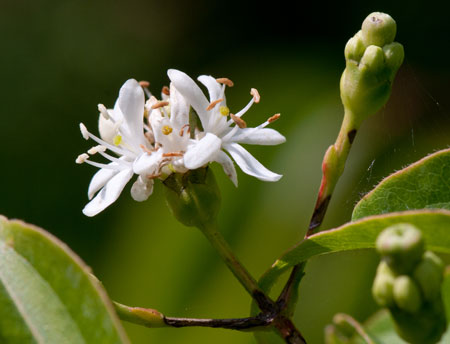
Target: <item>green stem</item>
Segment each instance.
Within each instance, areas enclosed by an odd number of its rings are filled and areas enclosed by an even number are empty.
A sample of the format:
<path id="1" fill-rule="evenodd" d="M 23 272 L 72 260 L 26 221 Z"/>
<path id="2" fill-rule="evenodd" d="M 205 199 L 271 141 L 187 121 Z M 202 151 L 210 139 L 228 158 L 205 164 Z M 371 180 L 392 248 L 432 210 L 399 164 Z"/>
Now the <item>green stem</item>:
<path id="1" fill-rule="evenodd" d="M 276 303 L 268 297 L 260 288 L 257 282 L 235 256 L 230 247 L 218 230 L 218 226 L 216 222 L 212 222 L 210 223 L 205 223 L 198 227 L 202 231 L 213 247 L 218 253 L 229 269 L 234 275 L 245 289 L 254 299 L 258 304 L 259 308 L 264 312 L 269 312 L 271 313 L 276 312 Z"/>

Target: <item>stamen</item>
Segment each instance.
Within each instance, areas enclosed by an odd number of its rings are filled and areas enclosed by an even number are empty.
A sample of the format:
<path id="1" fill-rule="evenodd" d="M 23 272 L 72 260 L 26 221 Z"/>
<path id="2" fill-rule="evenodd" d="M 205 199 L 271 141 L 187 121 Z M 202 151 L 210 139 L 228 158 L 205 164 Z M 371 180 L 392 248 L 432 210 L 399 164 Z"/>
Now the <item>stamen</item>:
<path id="1" fill-rule="evenodd" d="M 81 154 L 77 157 L 76 162 L 77 164 L 81 164 L 85 162 L 86 162 L 86 161 L 89 157 L 89 155 L 85 153 Z"/>
<path id="2" fill-rule="evenodd" d="M 280 118 L 281 115 L 279 114 L 280 113 L 276 114 L 271 117 L 267 120 L 267 122 L 272 123 Z"/>
<path id="3" fill-rule="evenodd" d="M 143 88 L 149 88 L 150 84 L 150 82 L 146 81 L 139 81 L 139 85 Z"/>
<path id="4" fill-rule="evenodd" d="M 182 137 L 184 134 L 184 130 L 187 126 L 189 129 L 189 124 L 185 124 L 180 130 L 179 135 L 180 136 Z M 188 132 L 189 134 L 189 130 L 188 128 Z"/>
<path id="5" fill-rule="evenodd" d="M 230 112 L 229 108 L 226 106 L 220 106 L 219 110 L 221 115 L 226 116 L 224 117 L 228 116 L 228 115 Z"/>
<path id="6" fill-rule="evenodd" d="M 218 99 L 210 103 L 206 109 L 206 111 L 209 111 L 214 108 L 217 104 L 221 103 L 224 99 L 220 98 L 222 99 Z"/>
<path id="7" fill-rule="evenodd" d="M 172 133 L 173 130 L 172 127 L 171 127 L 167 125 L 165 125 L 161 130 L 164 135 L 168 135 Z"/>
<path id="8" fill-rule="evenodd" d="M 231 119 L 235 122 L 238 127 L 242 129 L 247 127 L 247 125 L 245 121 L 241 118 L 234 115 L 235 114 L 230 114 Z"/>
<path id="9" fill-rule="evenodd" d="M 110 117 L 106 107 L 102 104 L 98 104 L 98 110 L 105 119 L 108 120 L 110 119 Z"/>
<path id="10" fill-rule="evenodd" d="M 83 123 L 80 123 L 80 130 L 84 139 L 87 140 L 89 139 L 89 133 L 86 127 Z"/>
<path id="11" fill-rule="evenodd" d="M 122 136 L 118 135 L 116 135 L 113 140 L 113 142 L 115 146 L 119 146 L 122 142 Z"/>
<path id="12" fill-rule="evenodd" d="M 143 145 L 141 144 L 140 143 L 140 147 L 142 150 L 150 155 L 154 152 Z"/>
<path id="13" fill-rule="evenodd" d="M 88 153 L 92 155 L 93 155 L 99 152 L 105 152 L 107 148 L 103 145 L 99 145 L 95 146 L 88 150 Z"/>
<path id="14" fill-rule="evenodd" d="M 250 94 L 252 95 L 255 103 L 259 103 L 260 101 L 260 95 L 257 89 L 253 88 L 251 88 Z"/>
<path id="15" fill-rule="evenodd" d="M 234 85 L 234 84 L 230 79 L 226 78 L 218 78 L 215 80 L 219 83 L 227 85 L 229 87 L 233 87 Z"/>
<path id="16" fill-rule="evenodd" d="M 161 92 L 166 95 L 169 96 L 170 96 L 170 91 L 169 87 L 165 86 L 164 85 Z"/>
<path id="17" fill-rule="evenodd" d="M 156 102 L 151 108 L 153 109 L 156 109 L 169 105 L 169 102 L 165 101 L 160 101 Z"/>
<path id="18" fill-rule="evenodd" d="M 162 154 L 162 157 L 179 157 L 183 156 L 183 153 L 181 152 L 173 152 L 169 153 L 166 153 Z"/>

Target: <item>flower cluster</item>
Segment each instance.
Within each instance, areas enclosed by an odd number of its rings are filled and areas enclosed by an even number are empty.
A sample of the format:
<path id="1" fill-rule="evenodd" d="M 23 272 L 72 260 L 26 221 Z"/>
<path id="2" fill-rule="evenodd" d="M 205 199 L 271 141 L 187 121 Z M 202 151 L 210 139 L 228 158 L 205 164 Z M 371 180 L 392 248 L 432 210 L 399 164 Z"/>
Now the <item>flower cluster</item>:
<path id="1" fill-rule="evenodd" d="M 278 181 L 282 175 L 271 172 L 255 159 L 241 144 L 277 145 L 284 142 L 285 138 L 275 130 L 264 127 L 279 118 L 279 114 L 272 116 L 265 122 L 254 128 L 248 128 L 242 117 L 254 103 L 258 103 L 260 99 L 257 89 L 251 89 L 251 100 L 244 108 L 235 114 L 230 113 L 225 97 L 225 88 L 233 86 L 231 80 L 224 78 L 216 79 L 210 76 L 202 75 L 197 79 L 208 89 L 209 101 L 195 81 L 183 72 L 172 69 L 167 72 L 171 81 L 170 88 L 163 87 L 160 101 L 149 92 L 147 83 L 130 79 L 121 87 L 118 98 L 113 109 L 107 109 L 103 104 L 99 105 L 99 137 L 92 135 L 81 122 L 80 129 L 85 140 L 91 139 L 99 144 L 77 157 L 76 163 L 87 163 L 100 169 L 93 177 L 89 185 L 88 196 L 91 201 L 83 208 L 83 213 L 88 216 L 96 215 L 114 202 L 135 173 L 137 177 L 131 188 L 131 196 L 137 201 L 144 201 L 151 195 L 155 178 L 163 178 L 171 173 L 182 173 L 199 168 L 213 161 L 220 163 L 228 176 L 237 187 L 237 175 L 232 158 L 244 172 L 264 181 Z M 90 160 L 90 155 L 101 154 L 110 163 L 101 163 Z M 190 117 L 191 108 L 197 115 L 202 125 L 194 125 Z"/>

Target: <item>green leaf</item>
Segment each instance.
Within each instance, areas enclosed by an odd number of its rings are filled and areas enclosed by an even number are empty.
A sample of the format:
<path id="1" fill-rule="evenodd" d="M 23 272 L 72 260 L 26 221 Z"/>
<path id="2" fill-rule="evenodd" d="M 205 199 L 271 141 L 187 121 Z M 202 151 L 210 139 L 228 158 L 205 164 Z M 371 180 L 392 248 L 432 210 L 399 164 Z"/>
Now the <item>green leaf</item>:
<path id="1" fill-rule="evenodd" d="M 352 220 L 360 219 L 367 216 L 407 210 L 420 209 L 450 209 L 450 149 L 445 149 L 432 154 L 405 168 L 389 176 L 379 183 L 374 189 L 358 202 L 353 212 Z"/>
<path id="2" fill-rule="evenodd" d="M 100 283 L 92 276 L 89 268 L 64 244 L 47 232 L 43 230 L 16 220 L 10 221 L 0 215 L 0 343 L 71 343 L 128 343 L 126 336 L 107 296 Z"/>
<path id="3" fill-rule="evenodd" d="M 414 225 L 422 231 L 428 249 L 433 251 L 445 253 L 450 253 L 450 211 L 444 210 L 415 210 L 367 217 L 359 221 L 348 223 L 335 229 L 327 230 L 311 236 L 305 239 L 282 255 L 262 277 L 259 282 L 260 286 L 265 292 L 269 292 L 273 285 L 283 272 L 291 267 L 309 259 L 314 256 L 352 250 L 374 248 L 376 239 L 379 233 L 385 228 L 397 223 L 410 223 Z"/>

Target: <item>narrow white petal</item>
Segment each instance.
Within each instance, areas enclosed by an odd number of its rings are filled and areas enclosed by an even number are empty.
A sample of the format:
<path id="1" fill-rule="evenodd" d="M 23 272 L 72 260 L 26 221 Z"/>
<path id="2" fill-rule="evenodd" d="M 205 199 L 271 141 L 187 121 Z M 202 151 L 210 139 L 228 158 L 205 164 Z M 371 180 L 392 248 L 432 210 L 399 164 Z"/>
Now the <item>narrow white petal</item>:
<path id="1" fill-rule="evenodd" d="M 152 179 L 144 180 L 140 175 L 135 182 L 133 184 L 131 190 L 131 195 L 134 200 L 140 202 L 147 200 L 150 195 L 152 194 L 153 190 L 153 185 L 154 183 Z"/>
<path id="2" fill-rule="evenodd" d="M 207 125 L 208 114 L 206 110 L 209 104 L 208 100 L 200 88 L 188 75 L 183 72 L 173 69 L 168 69 L 168 75 L 171 81 L 179 92 L 185 97 L 190 105 L 194 108 L 198 115 L 201 121 L 203 126 Z"/>
<path id="3" fill-rule="evenodd" d="M 117 104 L 124 117 L 124 121 L 123 125 L 126 129 L 126 135 L 131 139 L 139 144 L 142 144 L 143 132 L 143 126 L 144 110 L 145 98 L 143 90 L 137 81 L 133 79 L 128 79 L 120 89 Z"/>
<path id="4" fill-rule="evenodd" d="M 93 200 L 88 203 L 83 210 L 84 215 L 92 217 L 96 215 L 102 211 L 107 207 L 117 200 L 117 199 L 125 186 L 131 178 L 133 174 L 132 169 L 127 169 L 120 172 L 110 179 Z"/>
<path id="5" fill-rule="evenodd" d="M 133 164 L 133 169 L 134 173 L 141 175 L 152 175 L 158 172 L 159 167 L 162 157 L 162 149 L 159 150 L 151 154 L 145 153 L 141 154 L 135 161 Z"/>
<path id="6" fill-rule="evenodd" d="M 207 87 L 209 94 L 210 98 L 210 102 L 212 102 L 218 99 L 222 98 L 222 87 L 212 76 L 202 75 L 198 77 L 198 79 L 201 83 Z"/>
<path id="7" fill-rule="evenodd" d="M 200 167 L 206 164 L 211 161 L 214 161 L 215 156 L 220 149 L 222 142 L 220 138 L 213 134 L 207 133 L 202 139 L 196 142 L 191 146 L 188 149 L 184 156 L 184 163 L 187 168 L 192 170 Z"/>
<path id="8" fill-rule="evenodd" d="M 242 170 L 242 171 L 259 179 L 265 181 L 277 181 L 283 176 L 272 172 L 265 167 L 257 160 L 246 150 L 243 147 L 236 143 L 230 143 L 223 146 L 228 151 L 239 166 Z"/>
<path id="9" fill-rule="evenodd" d="M 227 141 L 240 143 L 245 144 L 270 145 L 275 145 L 283 143 L 286 141 L 286 138 L 277 131 L 273 129 L 269 128 L 243 128 L 245 129 L 240 129 Z"/>
<path id="10" fill-rule="evenodd" d="M 119 171 L 118 169 L 107 168 L 103 168 L 96 172 L 95 174 L 91 180 L 88 190 L 88 196 L 89 200 L 91 200 L 96 192 L 100 190 L 112 177 L 116 175 Z M 107 165 L 110 166 L 117 166 L 117 163 L 111 163 Z"/>
<path id="11" fill-rule="evenodd" d="M 223 169 L 225 173 L 231 180 L 236 187 L 238 186 L 238 183 L 236 170 L 233 162 L 229 156 L 224 152 L 221 149 L 216 155 L 214 160 L 222 165 Z"/>
<path id="12" fill-rule="evenodd" d="M 172 82 L 170 88 L 170 110 L 171 108 L 170 120 L 173 126 L 179 130 L 185 125 L 189 123 L 189 111 L 190 105 L 186 101 L 186 100 L 182 95 L 176 88 Z"/>

